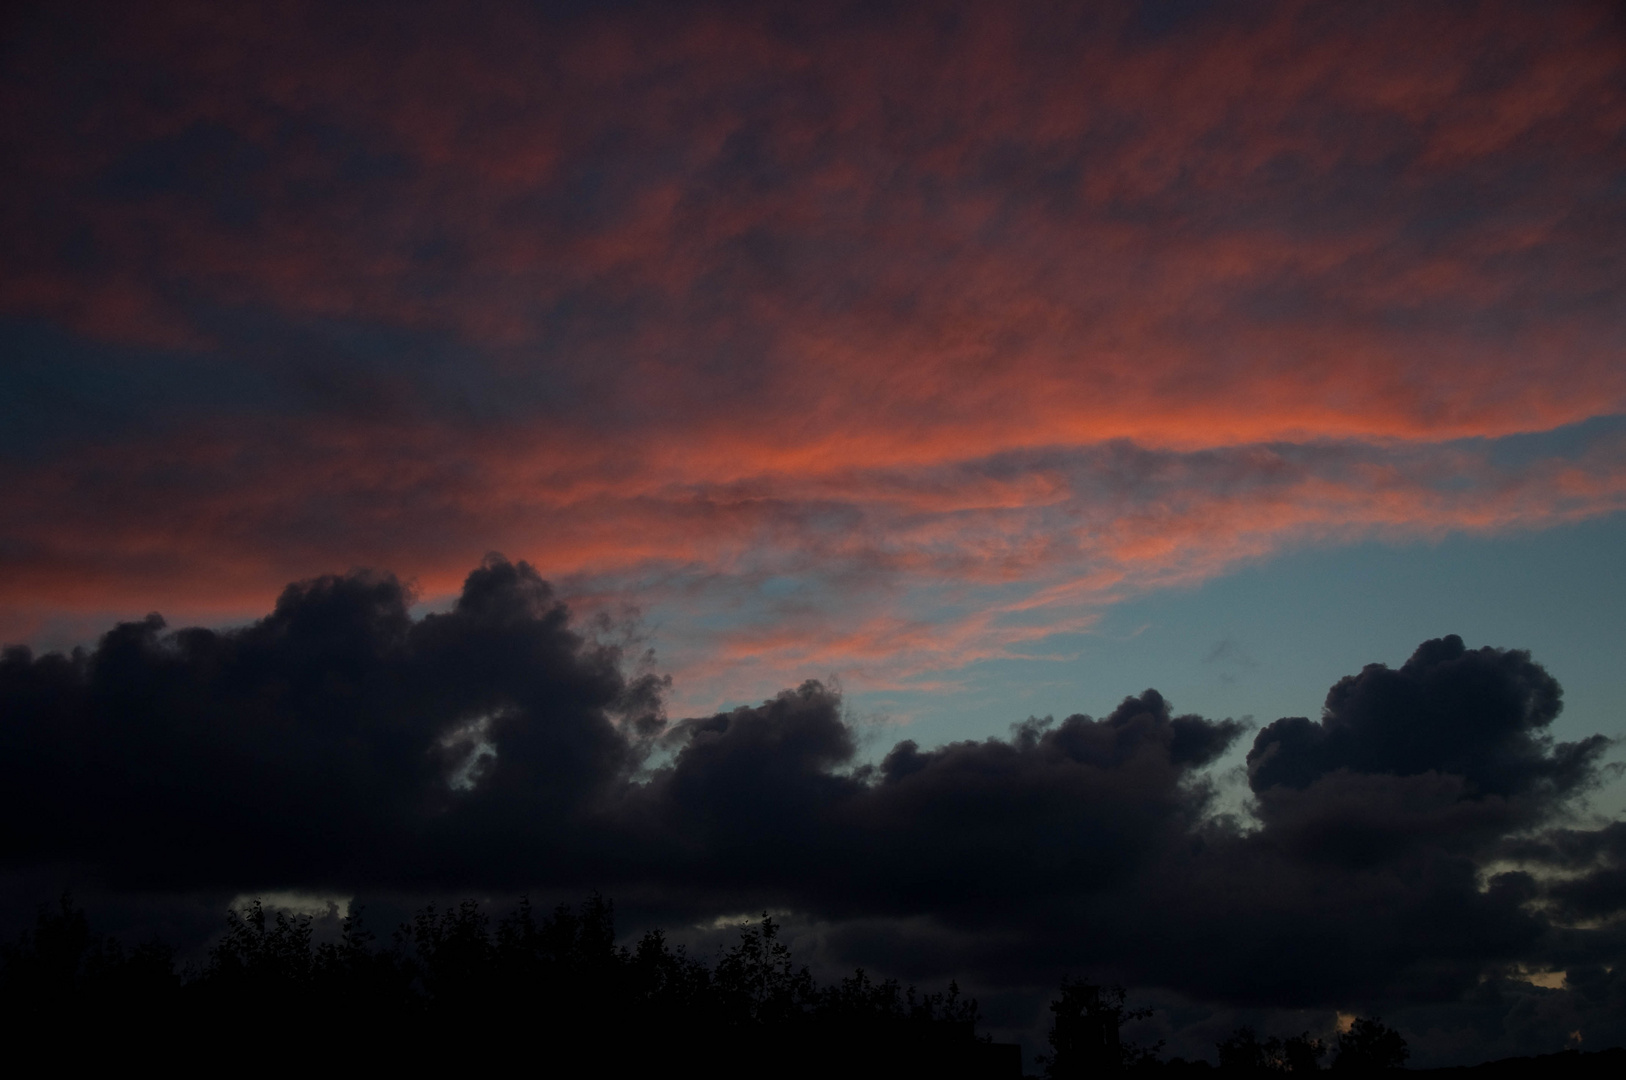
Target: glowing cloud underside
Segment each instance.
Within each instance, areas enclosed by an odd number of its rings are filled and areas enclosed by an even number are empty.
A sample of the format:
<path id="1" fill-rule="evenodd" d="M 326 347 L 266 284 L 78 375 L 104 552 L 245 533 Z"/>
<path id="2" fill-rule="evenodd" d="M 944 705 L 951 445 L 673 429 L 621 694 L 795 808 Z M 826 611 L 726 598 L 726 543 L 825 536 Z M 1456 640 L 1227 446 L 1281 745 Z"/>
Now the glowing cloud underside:
<path id="1" fill-rule="evenodd" d="M 5 79 L 7 160 L 0 312 L 75 343 L 49 369 L 107 395 L 101 413 L 68 403 L 51 437 L 0 465 L 6 496 L 2 635 L 23 639 L 77 611 L 228 616 L 255 612 L 287 580 L 363 564 L 389 567 L 439 597 L 489 548 L 531 560 L 578 595 L 609 601 L 631 593 L 688 621 L 687 685 L 761 693 L 809 671 L 848 671 L 861 685 L 920 684 L 979 658 L 1024 651 L 1133 592 L 1202 579 L 1301 542 L 1547 528 L 1626 507 L 1626 440 L 1609 418 L 1626 411 L 1623 308 L 1620 29 L 1606 6 L 1501 7 L 1469 16 L 1392 4 L 1343 13 L 1285 4 L 1237 22 L 1146 30 L 1126 8 L 1027 5 L 865 17 L 661 10 L 545 23 L 522 7 L 491 6 L 478 20 L 417 10 L 358 51 L 323 5 L 256 12 L 93 10 L 93 35 L 41 18 Z M 1577 426 L 1534 453 L 1506 453 L 1519 436 Z M 80 86 L 98 65 L 120 71 L 118 93 Z"/>

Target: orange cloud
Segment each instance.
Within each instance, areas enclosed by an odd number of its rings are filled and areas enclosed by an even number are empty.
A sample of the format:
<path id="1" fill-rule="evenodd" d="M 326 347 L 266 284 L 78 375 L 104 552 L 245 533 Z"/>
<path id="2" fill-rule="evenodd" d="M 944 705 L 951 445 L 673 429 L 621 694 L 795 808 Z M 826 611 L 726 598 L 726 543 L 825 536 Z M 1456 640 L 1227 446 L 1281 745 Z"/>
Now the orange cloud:
<path id="1" fill-rule="evenodd" d="M 355 565 L 387 566 L 412 579 L 427 598 L 450 594 L 473 561 L 491 547 L 532 560 L 592 607 L 634 599 L 669 623 L 664 646 L 695 698 L 755 693 L 810 672 L 843 674 L 856 689 L 938 680 L 976 660 L 1024 654 L 1057 633 L 1086 630 L 1107 604 L 1153 589 L 1193 584 L 1294 546 L 1377 537 L 1402 540 L 1547 527 L 1626 510 L 1626 442 L 1599 438 L 1579 455 L 1542 457 L 1518 466 L 1496 465 L 1486 444 L 1263 446 L 1189 452 L 1149 450 L 1132 444 L 864 471 L 766 473 L 733 483 L 679 482 L 655 469 L 629 468 L 615 480 L 597 452 L 572 461 L 567 449 L 517 433 L 462 444 L 415 429 L 408 432 L 303 432 L 275 457 L 257 457 L 262 437 L 102 452 L 98 458 L 11 476 L 13 551 L 7 601 L 16 627 L 50 612 L 163 609 L 187 619 L 258 613 L 286 580 Z M 795 586 L 783 597 L 768 587 L 778 579 Z"/>
<path id="2" fill-rule="evenodd" d="M 64 407 L 52 447 L 7 456 L 0 633 L 21 634 L 72 611 L 252 613 L 286 580 L 361 563 L 393 568 L 442 596 L 487 548 L 530 559 L 589 598 L 635 593 L 714 620 L 685 659 L 698 680 L 782 680 L 809 666 L 920 680 L 1084 626 L 1116 596 L 1203 578 L 1301 542 L 1545 527 L 1621 509 L 1618 442 L 1513 468 L 1472 442 L 1626 413 L 1626 365 L 1620 364 L 1625 103 L 1615 15 L 1604 5 L 1491 6 L 1470 15 L 1400 4 L 1361 5 L 1359 14 L 1287 2 L 1156 36 L 1114 5 L 923 6 L 877 15 L 682 6 L 547 21 L 523 4 L 404 12 L 389 25 L 355 26 L 329 5 L 91 7 L 73 20 L 37 17 L 4 80 L 0 140 L 8 149 L 0 313 L 61 327 L 136 386 L 182 356 L 219 399 L 194 413 L 156 389 L 103 427 Z M 760 583 L 779 576 L 823 583 L 819 603 L 762 598 Z"/>

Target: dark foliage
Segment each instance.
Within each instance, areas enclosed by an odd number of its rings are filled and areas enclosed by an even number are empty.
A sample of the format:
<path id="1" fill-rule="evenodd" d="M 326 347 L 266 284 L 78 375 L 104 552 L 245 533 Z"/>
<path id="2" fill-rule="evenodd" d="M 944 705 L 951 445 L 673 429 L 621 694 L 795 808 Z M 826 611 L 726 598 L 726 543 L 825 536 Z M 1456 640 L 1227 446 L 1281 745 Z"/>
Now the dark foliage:
<path id="1" fill-rule="evenodd" d="M 1410 1053 L 1405 1039 L 1395 1030 L 1381 1023 L 1380 1019 L 1357 1017 L 1348 1029 L 1338 1036 L 1332 1068 L 1339 1071 L 1368 1072 L 1402 1069 Z"/>
<path id="2" fill-rule="evenodd" d="M 1163 1043 L 1150 1047 L 1138 1046 L 1122 1039 L 1121 1028 L 1125 1022 L 1151 1015 L 1150 1008 L 1131 1009 L 1126 1006 L 1127 993 L 1121 986 L 1104 986 L 1080 979 L 1063 979 L 1058 997 L 1049 1005 L 1054 1019 L 1048 1035 L 1051 1053 L 1042 1059 L 1046 1075 L 1054 1080 L 1086 1076 L 1154 1062 Z"/>
<path id="3" fill-rule="evenodd" d="M 451 610 L 415 618 L 410 588 L 385 573 L 360 572 L 293 584 L 264 619 L 228 630 L 167 629 L 158 617 L 114 627 L 95 647 L 64 655 L 0 649 L 0 872 L 34 883 L 63 869 L 136 906 L 265 886 L 348 895 L 581 895 L 591 888 L 657 898 L 668 918 L 697 923 L 727 911 L 784 909 L 821 922 L 842 965 L 966 978 L 1026 996 L 1070 968 L 1232 1009 L 1378 1009 L 1408 1025 L 1504 1033 L 1486 1054 L 1548 1050 L 1578 1029 L 1603 1046 L 1626 1040 L 1626 824 L 1582 828 L 1578 799 L 1608 778 L 1603 736 L 1561 743 L 1552 729 L 1563 697 L 1553 676 L 1521 649 L 1471 648 L 1454 635 L 1422 642 L 1400 668 L 1371 664 L 1333 687 L 1318 718 L 1281 718 L 1258 731 L 1247 760 L 1253 828 L 1223 814 L 1212 765 L 1244 730 L 1239 722 L 1181 714 L 1155 690 L 1123 699 L 1103 717 L 1029 718 L 1004 737 L 926 747 L 902 740 L 871 762 L 839 692 L 814 681 L 711 717 L 665 718 L 662 683 L 591 623 L 578 622 L 534 568 L 493 556 L 471 573 Z M 413 1001 L 432 1001 L 492 963 L 534 982 L 557 964 L 558 913 L 489 926 L 479 911 L 430 911 L 387 948 L 364 942 L 331 959 L 394 986 L 408 957 Z M 755 1024 L 808 1005 L 791 968 L 749 992 L 728 969 L 714 969 L 698 1002 L 726 998 Z M 299 927 L 242 916 L 219 967 L 277 965 Z M 1568 988 L 1533 1013 L 1501 972 L 1568 971 Z M 653 986 L 686 985 L 689 974 L 660 941 L 635 950 Z M 524 994 L 458 992 L 471 1017 L 547 997 L 528 983 Z M 588 935 L 571 964 L 590 967 L 609 945 Z M 544 1011 L 565 1018 L 581 999 L 566 993 Z M 333 984 L 317 963 L 308 994 Z M 1170 1032 L 1182 1050 L 1209 1035 Z M 103 963 L 87 943 L 85 972 Z"/>
<path id="4" fill-rule="evenodd" d="M 710 966 L 651 931 L 630 948 L 616 944 L 613 906 L 601 896 L 539 916 L 527 900 L 495 923 L 474 900 L 449 909 L 426 906 L 383 947 L 363 928 L 359 912 L 344 919 L 339 941 L 316 944 L 311 917 L 268 912 L 260 902 L 227 914 L 226 928 L 201 970 L 178 972 L 172 953 L 156 943 L 132 951 L 91 932 L 85 916 L 65 894 L 56 906 L 41 908 L 36 927 L 4 951 L 0 1007 L 22 1029 L 78 1038 L 81 1053 L 123 1053 L 134 1036 L 187 1030 L 200 1056 L 229 1053 L 245 1022 L 282 1017 L 276 1037 L 256 1052 L 287 1060 L 317 1049 L 341 1057 L 466 1061 L 508 1052 L 523 1043 L 590 1053 L 617 1071 L 688 1059 L 730 1076 L 752 1071 L 769 1053 L 786 1060 L 775 1071 L 792 1075 L 838 1070 L 858 1075 L 925 1065 L 950 1075 L 990 1076 L 990 1046 L 976 1038 L 977 1004 L 953 987 L 924 996 L 891 980 L 877 982 L 861 970 L 825 988 L 795 962 L 771 916 L 741 928 L 737 942 Z"/>
<path id="5" fill-rule="evenodd" d="M 170 948 L 155 940 L 128 950 L 116 940 L 93 934 L 84 914 L 65 892 L 55 906 L 41 906 L 35 926 L 14 945 L 0 946 L 0 995 L 9 1013 L 40 1015 L 75 1008 L 110 1008 L 133 999 L 169 1005 L 182 987 Z"/>
<path id="6" fill-rule="evenodd" d="M 1301 1073 L 1318 1071 L 1328 1048 L 1321 1040 L 1311 1037 L 1308 1032 L 1286 1038 L 1271 1036 L 1261 1039 L 1251 1027 L 1243 1026 L 1216 1045 L 1220 1068 L 1234 1073 Z M 1379 1072 L 1402 1068 L 1409 1054 L 1406 1039 L 1376 1018 L 1357 1017 L 1336 1039 L 1333 1068 L 1341 1072 L 1354 1073 Z"/>
<path id="7" fill-rule="evenodd" d="M 1508 1058 L 1472 1066 L 1459 1066 L 1411 1071 L 1411 1075 L 1436 1077 L 1440 1080 L 1552 1080 L 1555 1076 L 1578 1080 L 1616 1080 L 1626 1073 L 1626 1048 L 1615 1047 L 1599 1051 L 1585 1052 L 1573 1049 L 1551 1054 Z"/>
<path id="8" fill-rule="evenodd" d="M 1244 1026 L 1236 1030 L 1231 1037 L 1216 1044 L 1220 1067 L 1230 1070 L 1256 1072 L 1313 1072 L 1319 1069 L 1319 1061 L 1326 1053 L 1325 1045 L 1305 1032 L 1285 1039 L 1272 1035 L 1261 1041 L 1252 1028 Z"/>

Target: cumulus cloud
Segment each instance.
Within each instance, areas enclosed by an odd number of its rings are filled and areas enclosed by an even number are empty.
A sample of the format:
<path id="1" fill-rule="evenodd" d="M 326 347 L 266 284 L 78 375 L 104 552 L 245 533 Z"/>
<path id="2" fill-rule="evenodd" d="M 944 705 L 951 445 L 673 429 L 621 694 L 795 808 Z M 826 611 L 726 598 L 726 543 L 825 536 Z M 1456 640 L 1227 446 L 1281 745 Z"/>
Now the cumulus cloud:
<path id="1" fill-rule="evenodd" d="M 38 656 L 14 647 L 0 663 L 1 850 L 12 873 L 59 865 L 90 867 L 116 890 L 481 891 L 606 889 L 651 898 L 677 917 L 700 920 L 768 905 L 821 925 L 833 955 L 1001 988 L 1042 987 L 1065 969 L 1093 971 L 1221 1007 L 1345 1008 L 1378 1001 L 1414 1010 L 1467 1006 L 1525 971 L 1574 970 L 1573 1012 L 1610 1003 L 1621 950 L 1623 828 L 1576 829 L 1566 809 L 1598 774 L 1601 738 L 1560 745 L 1545 734 L 1561 702 L 1557 682 L 1526 653 L 1433 639 L 1396 671 L 1375 664 L 1333 686 L 1321 721 L 1281 719 L 1258 733 L 1248 759 L 1258 816 L 1252 825 L 1217 815 L 1207 767 L 1242 735 L 1241 723 L 1179 714 L 1152 689 L 1097 717 L 1027 720 L 1003 737 L 924 748 L 906 739 L 870 760 L 835 690 L 811 681 L 754 706 L 667 723 L 660 678 L 633 674 L 632 658 L 583 629 L 531 566 L 491 557 L 471 574 L 451 611 L 413 619 L 410 590 L 388 574 L 359 573 L 290 585 L 269 616 L 236 630 L 167 630 L 159 616 L 113 628 L 93 650 Z"/>
<path id="2" fill-rule="evenodd" d="M 1336 770 L 1407 777 L 1433 772 L 1460 777 L 1472 792 L 1511 798 L 1542 786 L 1561 796 L 1593 777 L 1597 760 L 1608 741 L 1601 736 L 1554 747 L 1545 730 L 1558 715 L 1562 696 L 1557 682 L 1524 651 L 1489 648 L 1468 651 L 1460 637 L 1453 635 L 1423 643 L 1398 671 L 1376 663 L 1337 683 L 1329 692 L 1319 724 L 1301 717 L 1280 719 L 1261 732 L 1248 756 L 1250 783 L 1257 793 L 1279 785 L 1302 789 Z"/>
<path id="3" fill-rule="evenodd" d="M 495 558 L 473 572 L 453 610 L 414 621 L 408 614 L 412 594 L 394 577 L 361 573 L 290 585 L 268 617 L 238 631 L 167 630 L 159 615 L 115 627 L 91 650 L 32 658 L 25 648 L 9 649 L 0 665 L 4 712 L 6 849 L 14 860 L 88 860 L 120 882 L 263 886 L 277 880 L 313 883 L 395 876 L 466 811 L 471 795 L 554 830 L 638 763 L 639 746 L 658 703 L 651 680 L 628 680 L 616 649 L 591 642 L 570 626 L 568 613 L 533 570 Z M 486 762 L 470 769 L 468 737 L 476 731 Z"/>

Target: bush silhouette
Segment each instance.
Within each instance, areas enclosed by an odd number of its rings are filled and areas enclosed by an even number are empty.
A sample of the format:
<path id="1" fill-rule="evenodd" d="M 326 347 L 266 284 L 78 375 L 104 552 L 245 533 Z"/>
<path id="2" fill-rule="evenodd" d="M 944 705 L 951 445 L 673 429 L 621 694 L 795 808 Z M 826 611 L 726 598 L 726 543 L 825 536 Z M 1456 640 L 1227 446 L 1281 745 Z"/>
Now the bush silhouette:
<path id="1" fill-rule="evenodd" d="M 41 905 L 33 928 L 23 934 L 14 945 L 0 946 L 0 1010 L 8 1021 L 35 1040 L 50 1040 L 62 1046 L 68 1059 L 94 1052 L 98 1045 L 118 1043 L 128 1050 L 145 1046 L 155 1038 L 154 1020 L 175 1011 L 183 985 L 171 949 L 156 940 L 127 950 L 120 942 L 93 933 L 85 916 L 65 891 L 54 905 Z"/>
<path id="2" fill-rule="evenodd" d="M 737 940 L 709 967 L 652 930 L 631 947 L 617 945 L 613 904 L 597 895 L 540 915 L 525 898 L 496 924 L 477 902 L 421 909 L 382 946 L 363 924 L 359 909 L 341 921 L 338 941 L 318 943 L 311 917 L 268 910 L 259 900 L 226 914 L 226 926 L 199 970 L 177 973 L 172 953 L 155 943 L 132 951 L 92 933 L 85 915 L 65 894 L 55 906 L 42 907 L 34 928 L 0 954 L 0 1007 L 34 1025 L 80 1036 L 97 1031 L 106 1055 L 126 1057 L 135 1039 L 157 1040 L 184 1030 L 183 1051 L 214 1067 L 245 1058 L 294 1065 L 315 1055 L 355 1065 L 464 1065 L 520 1050 L 543 1058 L 590 1052 L 612 1071 L 642 1071 L 686 1060 L 721 1076 L 754 1075 L 770 1064 L 775 1075 L 887 1075 L 924 1070 L 946 1076 L 992 1075 L 975 1033 L 978 1006 L 956 988 L 922 995 L 891 980 L 877 981 L 861 970 L 824 988 L 794 958 L 769 915 L 740 928 Z M 1019 1058 L 1004 1055 L 1000 1075 L 1019 1075 Z"/>
<path id="3" fill-rule="evenodd" d="M 1284 1039 L 1272 1035 L 1261 1042 L 1252 1028 L 1244 1026 L 1236 1030 L 1231 1037 L 1216 1044 L 1220 1067 L 1229 1070 L 1255 1072 L 1310 1072 L 1319 1070 L 1319 1059 L 1327 1053 L 1324 1044 L 1306 1032 Z"/>
<path id="4" fill-rule="evenodd" d="M 1152 1062 L 1163 1044 L 1143 1048 L 1123 1041 L 1120 1030 L 1124 1022 L 1152 1015 L 1150 1009 L 1129 1009 L 1126 1004 L 1126 991 L 1121 986 L 1104 986 L 1085 980 L 1064 979 L 1060 988 L 1060 996 L 1049 1005 L 1054 1018 L 1048 1037 L 1052 1053 L 1042 1060 L 1048 1076 L 1055 1080 L 1065 1080 Z"/>
<path id="5" fill-rule="evenodd" d="M 1409 1056 L 1409 1049 L 1404 1038 L 1395 1030 L 1384 1025 L 1378 1017 L 1366 1018 L 1356 1017 L 1348 1030 L 1338 1036 L 1332 1067 L 1336 1070 L 1355 1072 L 1373 1072 L 1401 1069 Z"/>

